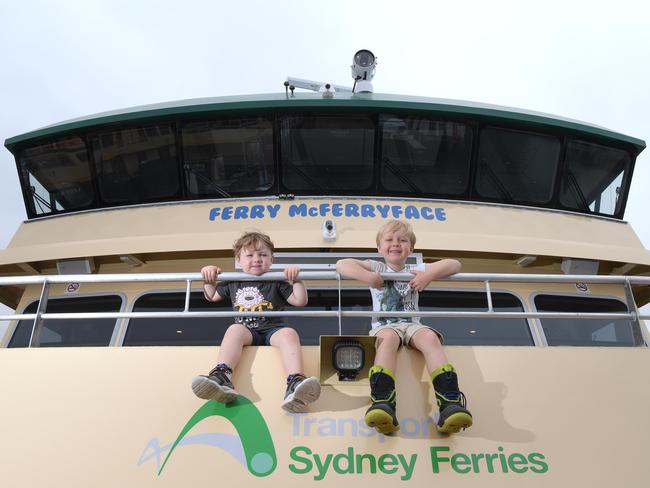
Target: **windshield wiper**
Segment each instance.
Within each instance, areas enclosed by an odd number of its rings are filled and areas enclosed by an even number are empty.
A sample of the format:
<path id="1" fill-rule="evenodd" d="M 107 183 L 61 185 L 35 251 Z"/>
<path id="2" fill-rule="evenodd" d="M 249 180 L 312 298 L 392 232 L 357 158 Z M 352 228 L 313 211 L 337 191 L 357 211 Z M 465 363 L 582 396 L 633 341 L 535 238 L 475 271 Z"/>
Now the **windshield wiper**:
<path id="1" fill-rule="evenodd" d="M 419 187 L 408 178 L 400 168 L 396 165 L 386 156 L 385 156 L 383 160 L 384 165 L 403 183 L 418 195 L 422 195 L 422 192 Z"/>
<path id="2" fill-rule="evenodd" d="M 489 180 L 497 191 L 505 201 L 506 203 L 510 204 L 514 202 L 514 200 L 512 196 L 501 180 L 499 178 L 494 171 L 488 164 L 485 160 L 481 160 L 481 166 L 484 170 Z"/>
<path id="3" fill-rule="evenodd" d="M 577 198 L 579 204 L 583 210 L 591 212 L 589 205 L 585 196 L 580 187 L 574 174 L 570 170 L 566 170 L 566 174 L 568 181 L 573 188 Z"/>
<path id="4" fill-rule="evenodd" d="M 223 197 L 227 198 L 231 198 L 233 196 L 224 189 L 213 180 L 209 178 L 202 173 L 195 169 L 191 167 L 190 163 L 185 163 L 185 170 L 194 175 L 197 179 L 203 183 L 208 185 L 211 189 L 215 190 Z"/>

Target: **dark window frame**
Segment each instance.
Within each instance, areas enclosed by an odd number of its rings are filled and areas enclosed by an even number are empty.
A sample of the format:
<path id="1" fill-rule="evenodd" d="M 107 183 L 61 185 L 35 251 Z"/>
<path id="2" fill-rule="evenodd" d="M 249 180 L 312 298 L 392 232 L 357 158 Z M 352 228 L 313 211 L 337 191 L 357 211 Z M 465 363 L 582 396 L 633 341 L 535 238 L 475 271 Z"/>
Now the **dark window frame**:
<path id="1" fill-rule="evenodd" d="M 69 295 L 57 295 L 48 297 L 48 306 L 53 302 L 61 303 L 67 300 L 103 298 L 102 297 L 119 299 L 119 308 L 114 313 L 123 312 L 127 304 L 128 300 L 127 296 L 121 292 L 103 292 L 101 293 L 89 293 Z M 119 330 L 121 319 L 71 319 L 72 323 L 87 320 L 114 320 L 112 331 L 107 343 L 104 345 L 68 345 L 64 344 L 60 345 L 44 345 L 42 344 L 38 347 L 109 347 L 113 343 L 117 336 Z M 14 324 L 9 337 L 6 348 L 29 348 L 29 344 L 16 346 L 12 344 L 21 326 L 22 320 L 17 320 Z M 19 314 L 35 313 L 36 312 L 25 312 L 28 308 L 34 306 L 37 310 L 39 301 L 35 299 L 26 304 L 22 309 Z M 30 337 L 34 320 L 24 320 L 30 332 Z M 69 313 L 67 312 L 51 312 L 54 313 Z M 59 319 L 55 322 L 61 322 Z"/>
<path id="2" fill-rule="evenodd" d="M 622 310 L 613 313 L 629 313 L 628 305 L 622 298 L 611 295 L 603 295 L 572 293 L 566 293 L 542 291 L 530 294 L 530 305 L 532 310 L 539 313 L 548 312 L 552 312 L 552 310 L 540 310 L 536 300 L 540 296 L 545 298 L 556 299 L 565 299 L 590 300 L 595 301 L 599 300 L 611 302 L 615 302 L 621 305 Z M 540 333 L 545 344 L 549 347 L 643 347 L 645 344 L 638 322 L 629 321 L 630 327 L 630 332 L 632 339 L 635 343 L 631 344 L 599 344 L 594 341 L 588 344 L 551 344 L 547 335 L 543 320 L 566 320 L 564 319 L 550 319 L 536 318 L 535 320 L 539 326 Z M 575 319 L 576 323 L 584 322 L 587 324 L 591 321 L 603 321 L 608 319 Z M 617 320 L 626 320 L 624 319 L 614 319 Z"/>

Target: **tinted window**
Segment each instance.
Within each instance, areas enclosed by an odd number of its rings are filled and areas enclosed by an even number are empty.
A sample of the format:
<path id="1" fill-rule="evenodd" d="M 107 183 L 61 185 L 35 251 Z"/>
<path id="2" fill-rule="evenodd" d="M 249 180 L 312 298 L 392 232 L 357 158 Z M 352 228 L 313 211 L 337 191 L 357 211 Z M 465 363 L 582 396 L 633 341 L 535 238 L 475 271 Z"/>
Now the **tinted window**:
<path id="1" fill-rule="evenodd" d="M 446 345 L 492 345 L 527 346 L 534 345 L 527 319 L 478 318 L 440 318 L 422 317 L 421 322 L 438 330 L 443 334 Z M 480 292 L 439 291 L 425 291 L 420 294 L 420 310 L 435 311 L 488 311 L 487 294 Z M 493 310 L 499 312 L 522 312 L 523 308 L 519 300 L 510 294 L 502 293 L 491 293 Z"/>
<path id="2" fill-rule="evenodd" d="M 274 183 L 273 138 L 271 121 L 262 119 L 237 119 L 220 121 L 206 121 L 187 124 L 183 129 L 183 147 L 185 176 L 188 192 L 191 196 L 219 196 L 224 197 L 261 192 L 272 187 Z"/>
<path id="3" fill-rule="evenodd" d="M 466 192 L 469 177 L 469 166 L 471 153 L 472 133 L 467 124 L 414 118 L 386 117 L 381 120 L 382 133 L 381 184 L 385 189 L 405 194 L 438 195 L 457 195 Z"/>
<path id="4" fill-rule="evenodd" d="M 93 137 L 91 142 L 98 179 L 100 195 L 102 200 L 110 204 L 146 202 L 180 196 L 179 170 L 176 155 L 175 137 L 169 125 L 152 125 L 100 133 Z"/>
<path id="5" fill-rule="evenodd" d="M 630 321 L 622 319 L 576 319 L 572 318 L 558 319 L 540 319 L 548 344 L 554 346 L 568 345 L 573 346 L 632 346 L 641 345 L 643 342 L 639 328 Z M 626 305 L 616 300 L 584 297 L 578 297 L 539 295 L 534 300 L 537 310 L 541 312 L 599 313 L 627 313 Z"/>
<path id="6" fill-rule="evenodd" d="M 50 319 L 44 321 L 42 333 L 33 339 L 40 342 L 40 347 L 83 346 L 108 346 L 114 331 L 117 319 Z M 93 297 L 57 298 L 49 298 L 45 313 L 68 313 L 119 312 L 123 301 L 119 296 L 91 296 Z M 9 347 L 28 347 L 34 320 L 20 320 L 8 346 Z M 36 313 L 38 302 L 33 302 L 25 308 L 24 313 Z"/>
<path id="7" fill-rule="evenodd" d="M 338 317 L 292 317 L 288 319 L 291 326 L 297 330 L 303 345 L 318 345 L 320 335 L 339 335 Z M 338 311 L 338 290 L 317 290 L 309 289 L 309 301 L 306 307 L 288 307 L 289 310 Z M 359 311 L 372 309 L 371 297 L 367 290 L 341 290 L 341 305 L 343 311 Z M 368 335 L 370 327 L 370 319 L 365 317 L 342 317 L 341 324 L 342 335 Z"/>
<path id="8" fill-rule="evenodd" d="M 213 317 L 209 318 L 135 318 L 130 320 L 123 344 L 127 346 L 160 345 L 216 345 L 220 344 L 224 334 L 229 325 L 234 321 L 234 317 Z M 144 295 L 136 300 L 133 308 L 133 312 L 142 312 L 183 311 L 185 302 L 185 293 L 157 293 Z M 233 311 L 229 301 L 209 302 L 205 299 L 202 292 L 191 292 L 189 311 Z"/>
<path id="9" fill-rule="evenodd" d="M 570 141 L 567 146 L 566 158 L 561 182 L 560 201 L 564 206 L 580 211 L 590 211 L 596 213 L 611 215 L 618 213 L 621 209 L 623 190 L 623 181 L 627 181 L 626 175 L 630 166 L 630 156 L 626 152 L 616 149 L 578 141 Z"/>
<path id="10" fill-rule="evenodd" d="M 373 182 L 374 122 L 368 117 L 357 116 L 339 117 L 322 117 L 289 117 L 282 120 L 282 173 L 284 186 L 293 193 L 322 194 L 323 191 L 358 193 L 371 187 Z"/>
<path id="11" fill-rule="evenodd" d="M 25 150 L 20 154 L 21 184 L 26 191 L 30 213 L 37 215 L 49 214 L 59 211 L 71 211 L 89 207 L 96 201 L 93 189 L 86 145 L 81 138 L 71 137 L 51 143 L 35 146 Z"/>
<path id="12" fill-rule="evenodd" d="M 553 188 L 560 151 L 560 142 L 557 138 L 547 135 L 494 128 L 485 128 L 481 133 L 477 167 L 476 189 L 481 196 L 507 203 L 548 203 L 553 195 Z"/>

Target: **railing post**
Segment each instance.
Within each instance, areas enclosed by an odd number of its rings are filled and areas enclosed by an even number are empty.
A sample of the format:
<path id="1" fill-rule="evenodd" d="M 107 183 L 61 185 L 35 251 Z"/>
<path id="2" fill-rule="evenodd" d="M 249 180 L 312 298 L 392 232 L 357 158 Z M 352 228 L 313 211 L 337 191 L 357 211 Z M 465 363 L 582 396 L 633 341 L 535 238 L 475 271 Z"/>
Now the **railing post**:
<path id="1" fill-rule="evenodd" d="M 493 306 L 491 294 L 491 288 L 489 280 L 485 280 L 486 293 L 488 306 L 488 312 L 493 312 Z"/>
<path id="2" fill-rule="evenodd" d="M 624 286 L 625 294 L 628 310 L 633 316 L 631 320 L 634 325 L 632 328 L 635 343 L 640 344 L 650 345 L 650 340 L 646 331 L 642 330 L 640 322 L 638 317 L 639 317 L 638 309 L 635 301 L 631 284 L 629 279 L 625 279 Z"/>
<path id="3" fill-rule="evenodd" d="M 42 314 L 46 311 L 49 293 L 49 282 L 45 278 L 43 285 L 36 313 L 36 317 L 34 320 L 29 342 L 29 347 L 40 347 L 40 338 L 43 326 L 43 322 Z"/>
<path id="4" fill-rule="evenodd" d="M 189 307 L 191 290 L 191 285 L 192 281 L 191 280 L 187 280 L 186 291 L 184 308 L 184 312 L 188 312 L 189 311 Z"/>
<path id="5" fill-rule="evenodd" d="M 342 314 L 341 301 L 341 277 L 339 273 L 337 271 L 336 276 L 338 287 L 338 311 L 337 315 L 338 321 L 338 335 L 341 336 L 342 334 L 342 319 L 341 312 Z"/>

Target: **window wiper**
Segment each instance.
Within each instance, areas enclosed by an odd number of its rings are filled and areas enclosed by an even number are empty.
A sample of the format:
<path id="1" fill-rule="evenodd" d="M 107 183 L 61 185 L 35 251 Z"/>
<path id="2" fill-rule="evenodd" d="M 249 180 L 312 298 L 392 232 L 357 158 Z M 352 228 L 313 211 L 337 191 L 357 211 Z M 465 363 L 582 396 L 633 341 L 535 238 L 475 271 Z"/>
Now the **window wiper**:
<path id="1" fill-rule="evenodd" d="M 215 190 L 223 197 L 231 199 L 232 195 L 214 181 L 195 169 L 191 167 L 190 163 L 185 163 L 185 170 L 194 175 L 197 179 L 203 183 L 207 184 L 211 189 Z"/>
<path id="2" fill-rule="evenodd" d="M 312 178 L 301 169 L 300 166 L 293 162 L 288 160 L 287 160 L 282 163 L 287 164 L 291 167 L 294 172 L 301 176 L 303 180 L 317 189 L 321 191 L 326 191 L 317 181 Z"/>
<path id="3" fill-rule="evenodd" d="M 591 210 L 585 196 L 580 187 L 574 174 L 569 170 L 567 170 L 566 173 L 567 178 L 575 193 L 579 204 L 583 210 L 591 212 Z"/>
<path id="4" fill-rule="evenodd" d="M 384 165 L 403 183 L 419 196 L 423 193 L 418 186 L 411 181 L 398 166 L 393 163 L 386 155 L 383 160 Z"/>
<path id="5" fill-rule="evenodd" d="M 514 202 L 514 200 L 512 196 L 501 180 L 499 178 L 494 171 L 488 164 L 485 160 L 481 160 L 481 164 L 489 180 L 497 191 L 505 201 L 506 203 L 510 204 Z"/>

